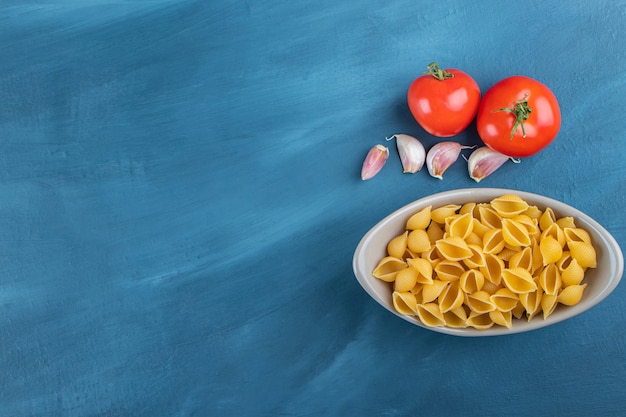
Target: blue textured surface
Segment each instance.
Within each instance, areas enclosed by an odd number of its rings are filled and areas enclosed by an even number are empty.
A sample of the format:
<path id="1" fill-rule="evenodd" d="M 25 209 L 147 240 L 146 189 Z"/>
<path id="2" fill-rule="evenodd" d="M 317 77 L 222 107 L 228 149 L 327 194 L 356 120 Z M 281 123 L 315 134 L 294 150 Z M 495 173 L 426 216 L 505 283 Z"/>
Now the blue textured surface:
<path id="1" fill-rule="evenodd" d="M 404 99 L 409 84 L 432 61 L 467 71 L 484 91 L 499 79 L 516 74 L 531 76 L 549 85 L 560 100 L 564 122 L 557 141 L 539 155 L 501 168 L 480 186 L 516 188 L 557 198 L 595 217 L 626 248 L 626 180 L 624 99 L 626 91 L 625 1 L 533 1 L 526 3 L 439 1 L 204 1 L 4 0 L 0 6 L 0 416 L 379 416 L 626 415 L 626 291 L 623 283 L 600 305 L 575 319 L 538 331 L 499 338 L 459 339 L 414 327 L 383 310 L 359 286 L 351 270 L 352 254 L 361 236 L 382 217 L 409 202 L 437 191 L 479 186 L 467 177 L 465 161 L 459 160 L 440 182 L 424 173 L 403 176 L 394 148 L 386 168 L 370 182 L 359 180 L 360 165 L 369 148 L 395 132 L 416 135 L 428 147 L 437 142 L 412 120 Z M 454 140 L 468 144 L 479 143 L 473 126 Z"/>

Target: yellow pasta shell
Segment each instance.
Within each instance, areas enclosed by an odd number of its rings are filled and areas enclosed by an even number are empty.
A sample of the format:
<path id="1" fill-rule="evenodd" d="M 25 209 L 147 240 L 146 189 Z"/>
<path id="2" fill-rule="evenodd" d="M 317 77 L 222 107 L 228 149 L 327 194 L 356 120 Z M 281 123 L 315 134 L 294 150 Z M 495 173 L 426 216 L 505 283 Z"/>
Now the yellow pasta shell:
<path id="1" fill-rule="evenodd" d="M 436 222 L 442 225 L 445 224 L 445 219 L 456 214 L 457 210 L 459 210 L 461 206 L 459 205 L 454 205 L 450 204 L 436 208 L 431 211 L 431 219 Z"/>
<path id="2" fill-rule="evenodd" d="M 521 214 L 513 217 L 511 219 L 519 224 L 523 225 L 527 230 L 529 236 L 531 240 L 534 239 L 539 239 L 541 232 L 539 228 L 537 219 L 534 219 L 525 214 Z"/>
<path id="3" fill-rule="evenodd" d="M 473 217 L 474 210 L 476 206 L 476 203 L 474 202 L 467 202 L 469 203 L 464 203 L 461 207 L 458 212 L 458 214 L 463 214 L 470 213 L 472 216 Z"/>
<path id="4" fill-rule="evenodd" d="M 512 315 L 511 311 L 506 311 L 506 312 L 495 310 L 488 313 L 490 318 L 495 324 L 509 328 L 512 328 Z"/>
<path id="5" fill-rule="evenodd" d="M 467 324 L 472 327 L 478 330 L 486 330 L 492 327 L 494 323 L 489 314 L 489 312 L 480 313 L 473 311 L 471 311 L 469 316 L 467 320 Z"/>
<path id="6" fill-rule="evenodd" d="M 484 254 L 485 262 L 485 267 L 478 268 L 483 274 L 485 278 L 496 285 L 500 285 L 503 271 L 504 271 L 505 267 L 504 261 L 501 258 L 494 254 L 486 253 L 488 254 Z"/>
<path id="7" fill-rule="evenodd" d="M 531 274 L 524 268 L 517 267 L 515 268 L 508 268 L 503 271 L 502 278 L 505 284 L 505 286 L 515 293 L 522 294 L 538 290 L 537 286 Z"/>
<path id="8" fill-rule="evenodd" d="M 562 229 L 569 228 L 574 228 L 576 227 L 575 222 L 573 217 L 563 217 L 559 218 L 556 222 L 558 226 Z"/>
<path id="9" fill-rule="evenodd" d="M 541 301 L 541 307 L 543 314 L 543 320 L 547 319 L 554 311 L 558 304 L 557 300 L 558 296 L 557 295 L 543 294 Z"/>
<path id="10" fill-rule="evenodd" d="M 406 267 L 406 262 L 400 259 L 394 257 L 388 256 L 381 259 L 373 271 L 372 275 L 377 278 L 387 282 L 393 282 L 397 273 Z"/>
<path id="11" fill-rule="evenodd" d="M 546 229 L 541 232 L 540 240 L 548 236 L 552 236 L 559 244 L 562 247 L 564 247 L 566 242 L 564 231 L 559 227 L 557 223 L 552 223 L 554 224 L 549 225 Z"/>
<path id="12" fill-rule="evenodd" d="M 562 304 L 570 306 L 578 304 L 581 300 L 585 289 L 587 284 L 580 284 L 576 285 L 571 285 L 564 288 L 559 294 L 557 298 L 557 301 Z"/>
<path id="13" fill-rule="evenodd" d="M 472 233 L 473 227 L 473 218 L 471 213 L 465 213 L 467 214 L 459 215 L 450 222 L 449 231 L 449 236 L 459 237 L 465 239 Z"/>
<path id="14" fill-rule="evenodd" d="M 422 297 L 424 303 L 429 303 L 437 299 L 442 292 L 449 283 L 448 281 L 443 281 L 435 279 L 431 284 L 424 284 L 422 288 Z"/>
<path id="15" fill-rule="evenodd" d="M 561 288 L 562 284 L 561 274 L 555 264 L 548 264 L 541 272 L 539 276 L 539 284 L 545 293 L 551 295 L 557 295 Z"/>
<path id="16" fill-rule="evenodd" d="M 591 244 L 591 237 L 587 231 L 581 228 L 563 228 L 566 241 L 568 243 L 577 241 L 578 242 L 585 242 Z"/>
<path id="17" fill-rule="evenodd" d="M 425 325 L 429 327 L 434 327 L 445 326 L 445 320 L 442 312 L 441 312 L 437 303 L 428 303 L 424 304 L 417 304 L 417 316 L 421 322 Z"/>
<path id="18" fill-rule="evenodd" d="M 463 307 L 460 307 L 443 313 L 444 320 L 446 324 L 446 326 L 454 328 L 463 328 L 467 327 L 467 313 Z"/>
<path id="19" fill-rule="evenodd" d="M 438 240 L 435 245 L 438 251 L 443 258 L 450 260 L 459 261 L 464 259 L 469 258 L 473 255 L 472 251 L 468 247 L 466 242 L 462 238 L 458 237 L 447 237 L 447 238 Z"/>
<path id="20" fill-rule="evenodd" d="M 537 314 L 541 311 L 541 303 L 542 293 L 540 289 L 536 290 L 538 291 L 533 291 L 525 293 L 519 295 L 520 302 L 525 308 L 528 321 L 529 321 Z"/>
<path id="21" fill-rule="evenodd" d="M 427 228 L 431 221 L 431 210 L 432 206 L 428 206 L 413 214 L 407 221 L 406 225 L 406 229 L 410 230 L 425 229 Z"/>
<path id="22" fill-rule="evenodd" d="M 481 206 L 478 208 L 479 214 L 479 219 L 482 224 L 489 228 L 494 228 L 498 229 L 502 227 L 501 223 L 502 219 L 500 215 L 492 208 L 488 206 Z"/>
<path id="23" fill-rule="evenodd" d="M 422 229 L 416 229 L 409 232 L 407 239 L 407 246 L 410 251 L 414 253 L 419 253 L 427 251 L 431 248 L 431 245 L 429 237 L 426 231 Z"/>
<path id="24" fill-rule="evenodd" d="M 405 262 L 412 268 L 416 270 L 418 274 L 416 279 L 417 283 L 426 284 L 432 283 L 432 276 L 433 268 L 431 264 L 427 259 L 419 258 L 410 258 Z"/>
<path id="25" fill-rule="evenodd" d="M 444 236 L 444 231 L 442 227 L 437 223 L 431 223 L 431 224 L 427 229 L 427 233 L 432 246 L 433 245 L 434 245 L 436 241 L 443 238 Z"/>
<path id="26" fill-rule="evenodd" d="M 524 225 L 511 219 L 505 218 L 502 221 L 502 233 L 504 241 L 508 244 L 514 247 L 522 247 L 529 246 L 531 242 L 530 237 L 528 230 Z"/>
<path id="27" fill-rule="evenodd" d="M 439 279 L 445 281 L 454 281 L 458 280 L 465 271 L 465 269 L 462 264 L 458 261 L 453 261 L 445 259 L 440 262 L 434 267 L 434 271 Z"/>
<path id="28" fill-rule="evenodd" d="M 460 277 L 459 282 L 460 287 L 464 292 L 469 293 L 474 293 L 481 290 L 483 287 L 485 280 L 484 275 L 478 270 L 472 269 L 464 272 Z"/>
<path id="29" fill-rule="evenodd" d="M 409 291 L 415 286 L 417 282 L 418 272 L 415 268 L 408 267 L 404 269 L 399 271 L 396 275 L 394 283 L 394 290 L 400 292 L 404 292 Z"/>
<path id="30" fill-rule="evenodd" d="M 407 292 L 403 292 L 393 291 L 392 296 L 393 304 L 396 311 L 401 314 L 408 315 L 414 315 L 417 310 L 417 301 L 414 294 Z"/>
<path id="31" fill-rule="evenodd" d="M 483 252 L 487 254 L 487 253 L 491 253 L 496 254 L 500 252 L 504 249 L 505 243 L 504 238 L 503 240 L 502 230 L 498 228 L 499 229 L 491 229 L 484 234 L 483 239 Z"/>
<path id="32" fill-rule="evenodd" d="M 398 236 L 390 240 L 387 246 L 387 251 L 388 255 L 397 258 L 403 258 L 405 254 L 407 249 L 408 237 L 408 232 L 406 231 Z"/>
<path id="33" fill-rule="evenodd" d="M 472 232 L 478 236 L 482 239 L 486 231 L 492 229 L 492 228 L 486 225 L 481 222 L 476 218 L 473 218 L 472 222 L 473 222 L 472 228 Z"/>
<path id="34" fill-rule="evenodd" d="M 490 204 L 493 209 L 502 217 L 509 218 L 522 213 L 528 209 L 529 205 L 520 197 L 516 195 L 511 194 L 507 194 L 496 198 L 492 200 Z"/>
<path id="35" fill-rule="evenodd" d="M 585 271 L 578 263 L 574 258 L 565 269 L 561 272 L 561 276 L 562 284 L 565 287 L 580 284 L 584 278 Z"/>
<path id="36" fill-rule="evenodd" d="M 497 285 L 492 282 L 488 280 L 485 280 L 483 285 L 482 287 L 482 291 L 485 291 L 491 295 L 492 295 L 498 291 L 499 289 L 503 288 L 503 287 L 502 283 Z"/>
<path id="37" fill-rule="evenodd" d="M 529 206 L 528 208 L 523 214 L 529 217 L 538 221 L 540 217 L 543 213 L 541 209 L 540 209 L 536 206 Z"/>
<path id="38" fill-rule="evenodd" d="M 521 250 L 513 254 L 509 259 L 509 267 L 521 267 L 532 273 L 533 271 L 533 260 L 532 251 L 530 247 L 526 247 Z"/>
<path id="39" fill-rule="evenodd" d="M 457 282 L 451 282 L 442 292 L 439 297 L 439 304 L 440 310 L 444 313 L 453 310 L 462 306 L 465 300 L 465 294 L 460 288 Z"/>
<path id="40" fill-rule="evenodd" d="M 490 300 L 497 310 L 504 312 L 511 311 L 516 307 L 519 302 L 519 295 L 513 292 L 507 288 L 502 288 L 490 296 Z"/>
<path id="41" fill-rule="evenodd" d="M 539 248 L 542 255 L 543 263 L 545 265 L 557 262 L 561 258 L 563 251 L 562 247 L 554 237 L 550 236 L 545 236 L 547 237 L 542 238 L 539 244 Z"/>
<path id="42" fill-rule="evenodd" d="M 463 260 L 463 262 L 468 268 L 475 269 L 485 267 L 485 257 L 482 250 L 481 246 L 482 242 L 479 244 L 467 244 L 468 248 L 472 251 L 472 256 Z"/>
<path id="43" fill-rule="evenodd" d="M 573 241 L 567 244 L 569 249 L 571 257 L 576 260 L 581 267 L 586 268 L 595 268 L 597 265 L 597 257 L 596 252 L 594 248 L 590 243 L 584 242 Z"/>
<path id="44" fill-rule="evenodd" d="M 539 225 L 541 230 L 543 231 L 547 229 L 550 225 L 556 222 L 556 217 L 552 208 L 548 207 L 543 212 L 539 218 Z"/>
<path id="45" fill-rule="evenodd" d="M 495 310 L 495 305 L 491 302 L 490 298 L 490 294 L 484 291 L 479 291 L 466 295 L 466 304 L 470 309 L 471 311 L 479 313 L 487 313 L 491 311 Z"/>

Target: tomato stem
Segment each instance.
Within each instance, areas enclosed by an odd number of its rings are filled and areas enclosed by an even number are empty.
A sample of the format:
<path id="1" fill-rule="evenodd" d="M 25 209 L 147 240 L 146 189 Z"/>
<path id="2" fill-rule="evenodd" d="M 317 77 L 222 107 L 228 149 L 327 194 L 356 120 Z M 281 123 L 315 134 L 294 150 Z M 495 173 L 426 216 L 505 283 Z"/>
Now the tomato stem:
<path id="1" fill-rule="evenodd" d="M 439 66 L 436 62 L 433 62 L 427 66 L 428 70 L 424 72 L 424 74 L 428 74 L 433 76 L 434 77 L 439 80 L 443 80 L 449 78 L 453 78 L 454 76 L 455 75 L 442 69 Z"/>
<path id="2" fill-rule="evenodd" d="M 532 112 L 532 108 L 528 104 L 528 94 L 526 94 L 523 99 L 517 100 L 514 103 L 514 108 L 501 108 L 492 112 L 497 112 L 504 111 L 512 113 L 515 117 L 515 121 L 510 134 L 510 140 L 512 140 L 518 127 L 521 126 L 522 132 L 522 137 L 526 138 L 525 128 L 523 122 L 527 120 Z"/>

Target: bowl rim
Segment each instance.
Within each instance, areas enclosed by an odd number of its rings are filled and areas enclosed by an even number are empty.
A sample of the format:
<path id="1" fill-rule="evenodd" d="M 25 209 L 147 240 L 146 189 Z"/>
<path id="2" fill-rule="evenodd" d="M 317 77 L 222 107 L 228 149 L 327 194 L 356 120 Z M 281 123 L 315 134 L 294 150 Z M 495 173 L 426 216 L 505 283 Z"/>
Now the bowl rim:
<path id="1" fill-rule="evenodd" d="M 353 271 L 357 280 L 362 287 L 373 299 L 390 312 L 408 322 L 428 330 L 451 335 L 469 337 L 478 337 L 508 335 L 530 331 L 550 326 L 574 317 L 587 311 L 601 302 L 615 289 L 621 280 L 624 268 L 624 260 L 623 253 L 616 239 L 597 221 L 585 213 L 570 205 L 550 197 L 526 191 L 504 188 L 461 188 L 441 192 L 419 198 L 399 208 L 379 221 L 365 233 L 359 242 L 354 252 L 353 261 Z M 552 315 L 545 320 L 539 318 L 514 325 L 511 329 L 500 326 L 495 326 L 485 330 L 479 330 L 472 328 L 429 327 L 423 324 L 413 316 L 407 316 L 399 313 L 386 301 L 381 298 L 369 281 L 376 282 L 376 278 L 366 271 L 364 250 L 371 244 L 375 236 L 389 223 L 396 220 L 401 216 L 407 216 L 429 205 L 435 205 L 454 204 L 444 200 L 459 199 L 456 204 L 462 204 L 471 200 L 465 200 L 477 192 L 487 195 L 473 200 L 481 200 L 492 199 L 504 194 L 515 194 L 531 204 L 540 206 L 535 201 L 541 201 L 541 206 L 551 207 L 556 213 L 565 213 L 581 220 L 593 229 L 594 235 L 601 237 L 601 242 L 594 242 L 595 245 L 601 244 L 609 253 L 608 270 L 604 275 L 608 274 L 606 285 L 594 296 L 583 300 L 577 305 L 568 307 L 565 311 L 557 316 Z"/>

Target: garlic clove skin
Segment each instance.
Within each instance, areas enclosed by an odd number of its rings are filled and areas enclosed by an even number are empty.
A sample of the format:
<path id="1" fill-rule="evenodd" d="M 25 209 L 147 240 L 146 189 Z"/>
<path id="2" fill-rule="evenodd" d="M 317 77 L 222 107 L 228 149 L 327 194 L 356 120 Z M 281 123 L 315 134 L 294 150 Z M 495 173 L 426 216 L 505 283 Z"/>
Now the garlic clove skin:
<path id="1" fill-rule="evenodd" d="M 470 156 L 468 160 L 468 170 L 470 178 L 474 179 L 477 183 L 490 175 L 505 163 L 509 159 L 516 163 L 521 162 L 518 160 L 493 150 L 486 145 L 475 150 Z"/>
<path id="2" fill-rule="evenodd" d="M 422 143 L 414 137 L 406 134 L 395 134 L 385 139 L 389 141 L 395 139 L 398 152 L 403 168 L 403 173 L 415 173 L 421 170 L 425 162 L 426 152 Z"/>
<path id="3" fill-rule="evenodd" d="M 370 149 L 364 161 L 361 172 L 361 176 L 362 180 L 366 180 L 370 179 L 376 175 L 382 168 L 386 162 L 388 158 L 389 154 L 388 148 L 382 145 L 378 144 Z"/>
<path id="4" fill-rule="evenodd" d="M 443 179 L 443 174 L 457 159 L 462 149 L 474 148 L 471 146 L 464 146 L 452 141 L 444 141 L 436 144 L 429 150 L 426 159 L 427 168 L 431 176 L 439 179 Z"/>

